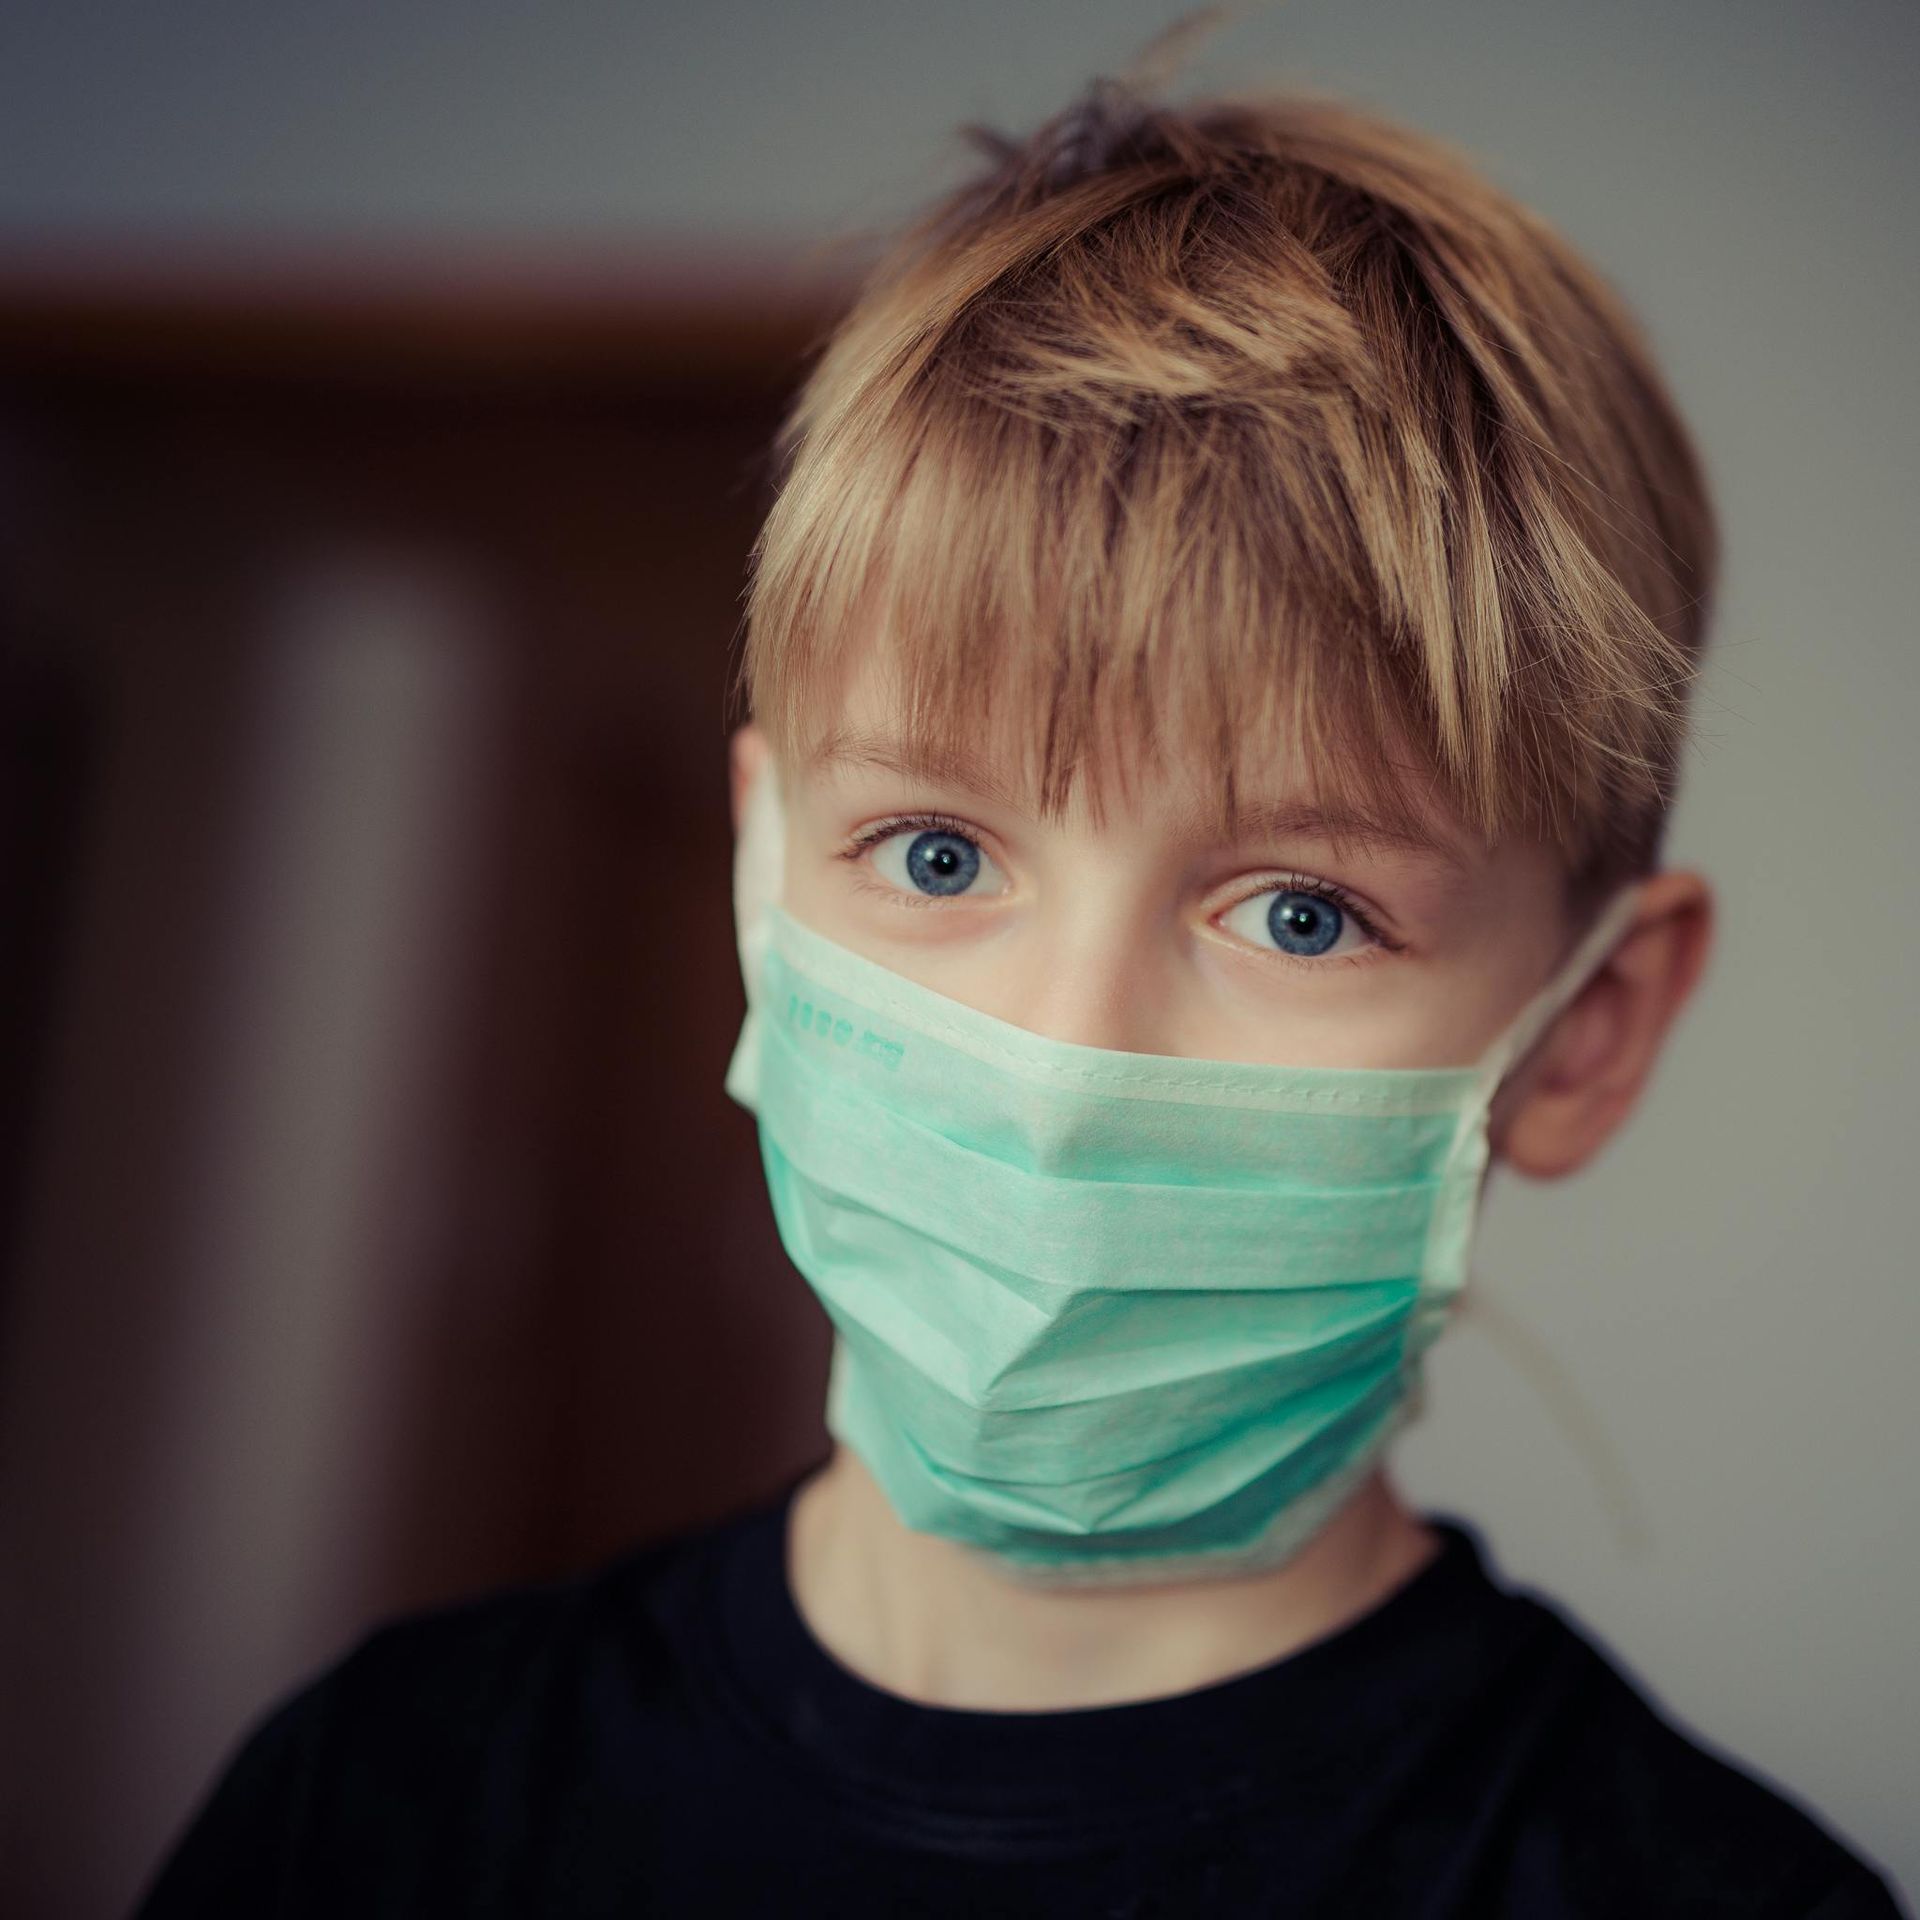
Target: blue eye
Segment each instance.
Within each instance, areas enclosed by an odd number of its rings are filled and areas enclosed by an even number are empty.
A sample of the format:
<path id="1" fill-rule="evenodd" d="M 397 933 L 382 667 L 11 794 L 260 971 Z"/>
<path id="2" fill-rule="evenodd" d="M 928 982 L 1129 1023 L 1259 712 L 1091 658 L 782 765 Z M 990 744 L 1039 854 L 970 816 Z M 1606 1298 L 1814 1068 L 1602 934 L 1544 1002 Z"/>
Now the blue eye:
<path id="1" fill-rule="evenodd" d="M 1314 959 L 1359 950 L 1375 942 L 1356 914 L 1347 910 L 1326 893 L 1298 887 L 1270 889 L 1243 901 L 1222 918 L 1221 924 L 1257 945 L 1300 959 Z"/>
<path id="2" fill-rule="evenodd" d="M 968 836 L 948 828 L 904 828 L 888 834 L 872 844 L 872 865 L 900 890 L 938 898 L 956 896 L 972 890 L 991 892 L 999 889 L 975 886 L 983 875 L 997 877 L 998 871 L 977 843 Z"/>
<path id="3" fill-rule="evenodd" d="M 957 835 L 943 831 L 918 833 L 906 850 L 905 864 L 908 877 L 922 892 L 944 895 L 964 892 L 978 874 L 981 858 L 979 848 Z"/>
<path id="4" fill-rule="evenodd" d="M 1332 902 L 1302 892 L 1288 891 L 1274 896 L 1268 910 L 1267 925 L 1277 947 L 1304 956 L 1317 956 L 1329 950 L 1338 939 L 1344 924 L 1344 916 Z"/>

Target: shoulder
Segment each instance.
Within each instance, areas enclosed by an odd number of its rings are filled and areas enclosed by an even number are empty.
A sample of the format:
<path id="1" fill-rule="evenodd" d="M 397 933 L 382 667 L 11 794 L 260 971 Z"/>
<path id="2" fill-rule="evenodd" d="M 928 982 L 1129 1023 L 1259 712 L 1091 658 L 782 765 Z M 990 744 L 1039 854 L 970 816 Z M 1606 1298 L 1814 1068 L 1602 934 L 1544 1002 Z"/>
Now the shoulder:
<path id="1" fill-rule="evenodd" d="M 367 1630 L 330 1664 L 259 1712 L 230 1753 L 146 1893 L 140 1920 L 245 1909 L 263 1916 L 354 1910 L 368 1915 L 442 1909 L 453 1876 L 473 1891 L 471 1911 L 508 1911 L 546 1801 L 563 1788 L 552 1763 L 563 1754 L 577 1756 L 597 1698 L 660 1694 L 674 1685 L 676 1589 L 690 1584 L 726 1522 L 630 1550 L 578 1575 L 505 1587 L 467 1600 L 392 1616 Z"/>
<path id="2" fill-rule="evenodd" d="M 456 1603 L 399 1615 L 379 1623 L 288 1702 L 283 1712 L 316 1748 L 352 1738 L 360 1761 L 390 1774 L 429 1761 L 441 1766 L 529 1736 L 616 1662 L 629 1673 L 667 1663 L 673 1655 L 658 1607 L 662 1586 L 682 1574 L 710 1538 L 706 1529 L 624 1553 L 584 1572 L 550 1581 L 514 1585 Z"/>
<path id="3" fill-rule="evenodd" d="M 1565 1607 L 1522 1588 L 1507 1597 L 1539 1652 L 1512 1800 L 1511 1887 L 1505 1911 L 1534 1912 L 1813 1916 L 1826 1920 L 1897 1916 L 1899 1910 L 1875 1871 L 1790 1791 L 1687 1728 L 1606 1644 Z"/>

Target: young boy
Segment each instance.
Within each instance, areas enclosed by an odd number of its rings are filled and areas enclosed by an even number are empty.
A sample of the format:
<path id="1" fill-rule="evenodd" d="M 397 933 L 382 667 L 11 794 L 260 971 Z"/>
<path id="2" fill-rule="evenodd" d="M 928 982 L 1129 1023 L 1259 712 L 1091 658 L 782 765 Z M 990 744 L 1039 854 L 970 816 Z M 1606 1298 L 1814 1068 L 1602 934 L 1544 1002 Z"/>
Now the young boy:
<path id="1" fill-rule="evenodd" d="M 1383 1464 L 1463 1281 L 1480 1185 L 1493 1159 L 1543 1178 L 1584 1166 L 1629 1114 L 1705 961 L 1712 907 L 1704 881 L 1659 863 L 1714 567 L 1710 509 L 1689 440 L 1631 323 L 1590 270 L 1532 216 L 1414 135 L 1329 105 L 1274 101 L 1161 109 L 1103 85 L 932 210 L 877 271 L 812 375 L 783 437 L 784 481 L 756 551 L 743 673 L 756 718 L 733 737 L 739 936 L 751 1007 L 727 1084 L 753 1110 L 782 1239 L 835 1322 L 830 1459 L 761 1509 L 575 1579 L 388 1625 L 256 1731 L 148 1894 L 147 1915 L 562 1914 L 1864 1916 L 1896 1912 L 1886 1885 L 1801 1810 L 1676 1731 L 1561 1612 L 1503 1586 L 1471 1529 L 1404 1505 Z"/>

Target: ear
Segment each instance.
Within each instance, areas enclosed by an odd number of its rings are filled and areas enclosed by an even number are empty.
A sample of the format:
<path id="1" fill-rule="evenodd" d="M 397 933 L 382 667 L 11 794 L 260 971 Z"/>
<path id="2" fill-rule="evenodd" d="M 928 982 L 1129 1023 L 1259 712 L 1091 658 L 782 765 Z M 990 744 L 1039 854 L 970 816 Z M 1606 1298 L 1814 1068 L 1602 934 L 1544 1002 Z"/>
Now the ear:
<path id="1" fill-rule="evenodd" d="M 766 737 L 756 723 L 749 721 L 736 728 L 729 739 L 729 767 L 732 822 L 735 834 L 740 832 L 746 795 L 753 779 L 767 760 L 769 747 Z"/>
<path id="2" fill-rule="evenodd" d="M 1489 1125 L 1493 1155 L 1532 1178 L 1558 1178 L 1587 1164 L 1614 1134 L 1640 1099 L 1674 1020 L 1701 977 L 1712 943 L 1714 912 L 1711 888 L 1698 873 L 1667 870 L 1644 881 L 1635 918 L 1607 961 L 1558 1017 L 1495 1101 Z"/>

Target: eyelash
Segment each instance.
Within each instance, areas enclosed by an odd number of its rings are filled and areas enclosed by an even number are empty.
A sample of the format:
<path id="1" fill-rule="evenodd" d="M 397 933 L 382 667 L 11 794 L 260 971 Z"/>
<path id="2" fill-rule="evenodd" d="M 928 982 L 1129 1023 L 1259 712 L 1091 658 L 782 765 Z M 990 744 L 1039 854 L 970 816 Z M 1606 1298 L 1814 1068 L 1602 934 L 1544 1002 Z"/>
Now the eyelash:
<path id="1" fill-rule="evenodd" d="M 912 828 L 950 832 L 977 845 L 982 840 L 979 830 L 956 817 L 936 812 L 928 812 L 893 817 L 871 825 L 854 836 L 840 852 L 839 857 L 855 861 L 867 849 L 902 831 Z"/>
<path id="2" fill-rule="evenodd" d="M 1307 875 L 1289 872 L 1248 891 L 1222 909 L 1223 913 L 1263 894 L 1292 890 L 1329 901 L 1356 924 L 1380 949 L 1399 952 L 1402 943 L 1389 939 L 1360 904 L 1342 886 Z M 978 830 L 963 820 L 937 811 L 895 816 L 864 828 L 839 850 L 836 857 L 857 863 L 867 850 L 901 832 L 912 829 L 949 832 L 978 845 L 981 838 Z M 1276 949 L 1264 957 L 1302 967 L 1323 968 L 1330 964 L 1364 963 L 1366 953 L 1336 956 L 1330 961 L 1290 955 Z M 942 904 L 935 896 L 908 896 L 895 887 L 874 885 L 871 889 L 912 910 Z"/>
<path id="3" fill-rule="evenodd" d="M 1399 952 L 1404 943 L 1390 939 L 1352 895 L 1336 883 L 1297 872 L 1286 872 L 1250 890 L 1234 901 L 1223 912 L 1268 894 L 1293 891 L 1329 901 L 1366 934 L 1375 947 L 1386 952 Z M 1330 965 L 1366 964 L 1372 950 L 1312 959 L 1275 950 L 1259 950 L 1263 958 L 1312 969 L 1323 969 Z"/>

